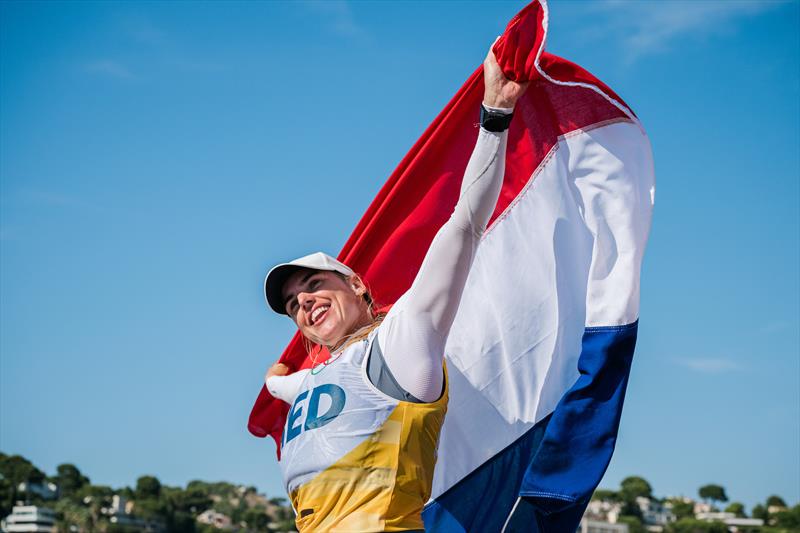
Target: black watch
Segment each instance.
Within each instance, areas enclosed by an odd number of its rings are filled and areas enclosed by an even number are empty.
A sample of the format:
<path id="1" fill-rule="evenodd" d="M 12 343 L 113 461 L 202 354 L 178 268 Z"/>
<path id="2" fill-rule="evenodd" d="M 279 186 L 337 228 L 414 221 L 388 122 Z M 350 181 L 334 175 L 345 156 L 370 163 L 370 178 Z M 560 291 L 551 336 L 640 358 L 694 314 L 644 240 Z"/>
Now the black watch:
<path id="1" fill-rule="evenodd" d="M 488 110 L 481 104 L 480 117 L 480 123 L 482 127 L 488 131 L 495 132 L 501 132 L 508 129 L 513 116 L 513 112 L 511 113 L 505 114 Z"/>

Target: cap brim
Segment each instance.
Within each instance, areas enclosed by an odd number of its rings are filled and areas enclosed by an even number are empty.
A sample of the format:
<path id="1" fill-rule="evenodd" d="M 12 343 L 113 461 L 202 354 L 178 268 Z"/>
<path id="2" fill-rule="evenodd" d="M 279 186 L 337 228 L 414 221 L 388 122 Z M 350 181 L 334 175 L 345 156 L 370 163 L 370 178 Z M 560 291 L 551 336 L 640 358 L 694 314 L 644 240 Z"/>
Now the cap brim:
<path id="1" fill-rule="evenodd" d="M 306 268 L 302 266 L 290 264 L 282 264 L 275 267 L 270 271 L 265 279 L 264 289 L 268 305 L 277 313 L 289 316 L 285 309 L 285 303 L 282 296 L 282 290 L 283 286 L 289 277 L 297 271 Z"/>
<path id="2" fill-rule="evenodd" d="M 271 269 L 265 278 L 264 287 L 265 296 L 268 304 L 276 313 L 288 315 L 285 309 L 285 303 L 282 293 L 283 287 L 289 276 L 301 269 L 338 272 L 345 276 L 353 275 L 353 271 L 346 265 L 334 258 L 321 252 L 316 252 L 289 262 L 277 265 Z"/>

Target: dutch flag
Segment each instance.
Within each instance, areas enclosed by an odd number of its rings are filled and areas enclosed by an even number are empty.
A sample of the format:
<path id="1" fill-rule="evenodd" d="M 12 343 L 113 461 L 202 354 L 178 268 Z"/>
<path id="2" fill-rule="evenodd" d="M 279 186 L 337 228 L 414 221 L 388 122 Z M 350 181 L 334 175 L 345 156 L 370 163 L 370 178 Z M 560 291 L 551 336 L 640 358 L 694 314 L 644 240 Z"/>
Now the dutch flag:
<path id="1" fill-rule="evenodd" d="M 468 532 L 529 531 L 550 533 L 575 531 L 589 498 L 607 469 L 614 447 L 637 334 L 640 266 L 649 230 L 654 197 L 654 175 L 650 143 L 636 116 L 612 90 L 581 67 L 544 51 L 548 14 L 545 0 L 534 1 L 513 18 L 493 50 L 507 77 L 532 84 L 517 104 L 509 135 L 505 179 L 500 198 L 476 256 L 445 352 L 451 396 L 440 440 L 432 497 L 423 514 L 427 531 Z M 435 233 L 451 214 L 477 133 L 477 112 L 483 93 L 482 68 L 478 69 L 428 128 L 381 189 L 338 257 L 362 275 L 380 303 L 392 303 L 409 288 Z M 256 436 L 272 435 L 279 444 L 287 407 L 262 390 L 250 416 L 249 429 Z M 309 366 L 304 348 L 295 336 L 281 358 L 295 368 Z"/>

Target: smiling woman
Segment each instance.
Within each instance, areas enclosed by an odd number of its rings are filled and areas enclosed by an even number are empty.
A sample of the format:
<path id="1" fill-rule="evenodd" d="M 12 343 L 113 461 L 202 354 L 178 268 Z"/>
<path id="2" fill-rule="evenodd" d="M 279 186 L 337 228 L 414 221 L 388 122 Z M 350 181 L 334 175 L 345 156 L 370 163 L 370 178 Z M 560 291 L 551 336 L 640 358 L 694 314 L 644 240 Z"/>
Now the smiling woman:
<path id="1" fill-rule="evenodd" d="M 344 265 L 331 257 L 320 252 L 276 267 L 268 275 L 265 287 L 274 287 L 271 306 L 278 312 L 282 312 L 292 318 L 306 339 L 317 345 L 331 347 L 331 353 L 344 348 L 346 343 L 354 337 L 353 333 L 362 330 L 369 331 L 378 325 L 383 315 L 374 312 L 372 298 L 361 278 Z M 332 266 L 339 270 L 326 270 Z"/>
<path id="2" fill-rule="evenodd" d="M 422 531 L 421 511 L 430 497 L 438 440 L 447 407 L 448 387 L 444 365 L 444 349 L 477 248 L 496 203 L 503 181 L 507 133 L 515 103 L 528 85 L 505 79 L 491 50 L 484 61 L 484 96 L 478 138 L 462 182 L 461 193 L 452 214 L 434 238 L 411 288 L 398 300 L 385 317 L 374 310 L 372 298 L 360 277 L 338 260 L 319 252 L 274 267 L 265 278 L 265 296 L 271 309 L 292 318 L 306 341 L 327 347 L 332 357 L 324 364 L 290 374 L 289 366 L 277 362 L 267 373 L 266 382 L 269 393 L 291 405 L 283 433 L 280 467 L 297 516 L 299 531 Z"/>

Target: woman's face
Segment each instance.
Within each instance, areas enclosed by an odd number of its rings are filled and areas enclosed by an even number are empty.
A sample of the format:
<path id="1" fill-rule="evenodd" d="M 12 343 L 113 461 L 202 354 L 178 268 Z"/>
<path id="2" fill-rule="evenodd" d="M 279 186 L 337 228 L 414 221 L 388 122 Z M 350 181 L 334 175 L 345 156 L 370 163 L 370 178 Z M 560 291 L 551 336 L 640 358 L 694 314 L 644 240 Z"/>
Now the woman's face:
<path id="1" fill-rule="evenodd" d="M 282 294 L 287 314 L 294 320 L 303 335 L 313 342 L 330 347 L 335 345 L 345 336 L 355 331 L 369 320 L 369 312 L 362 296 L 366 290 L 360 279 L 356 276 L 346 280 L 335 272 L 304 269 L 292 274 L 284 284 Z"/>

